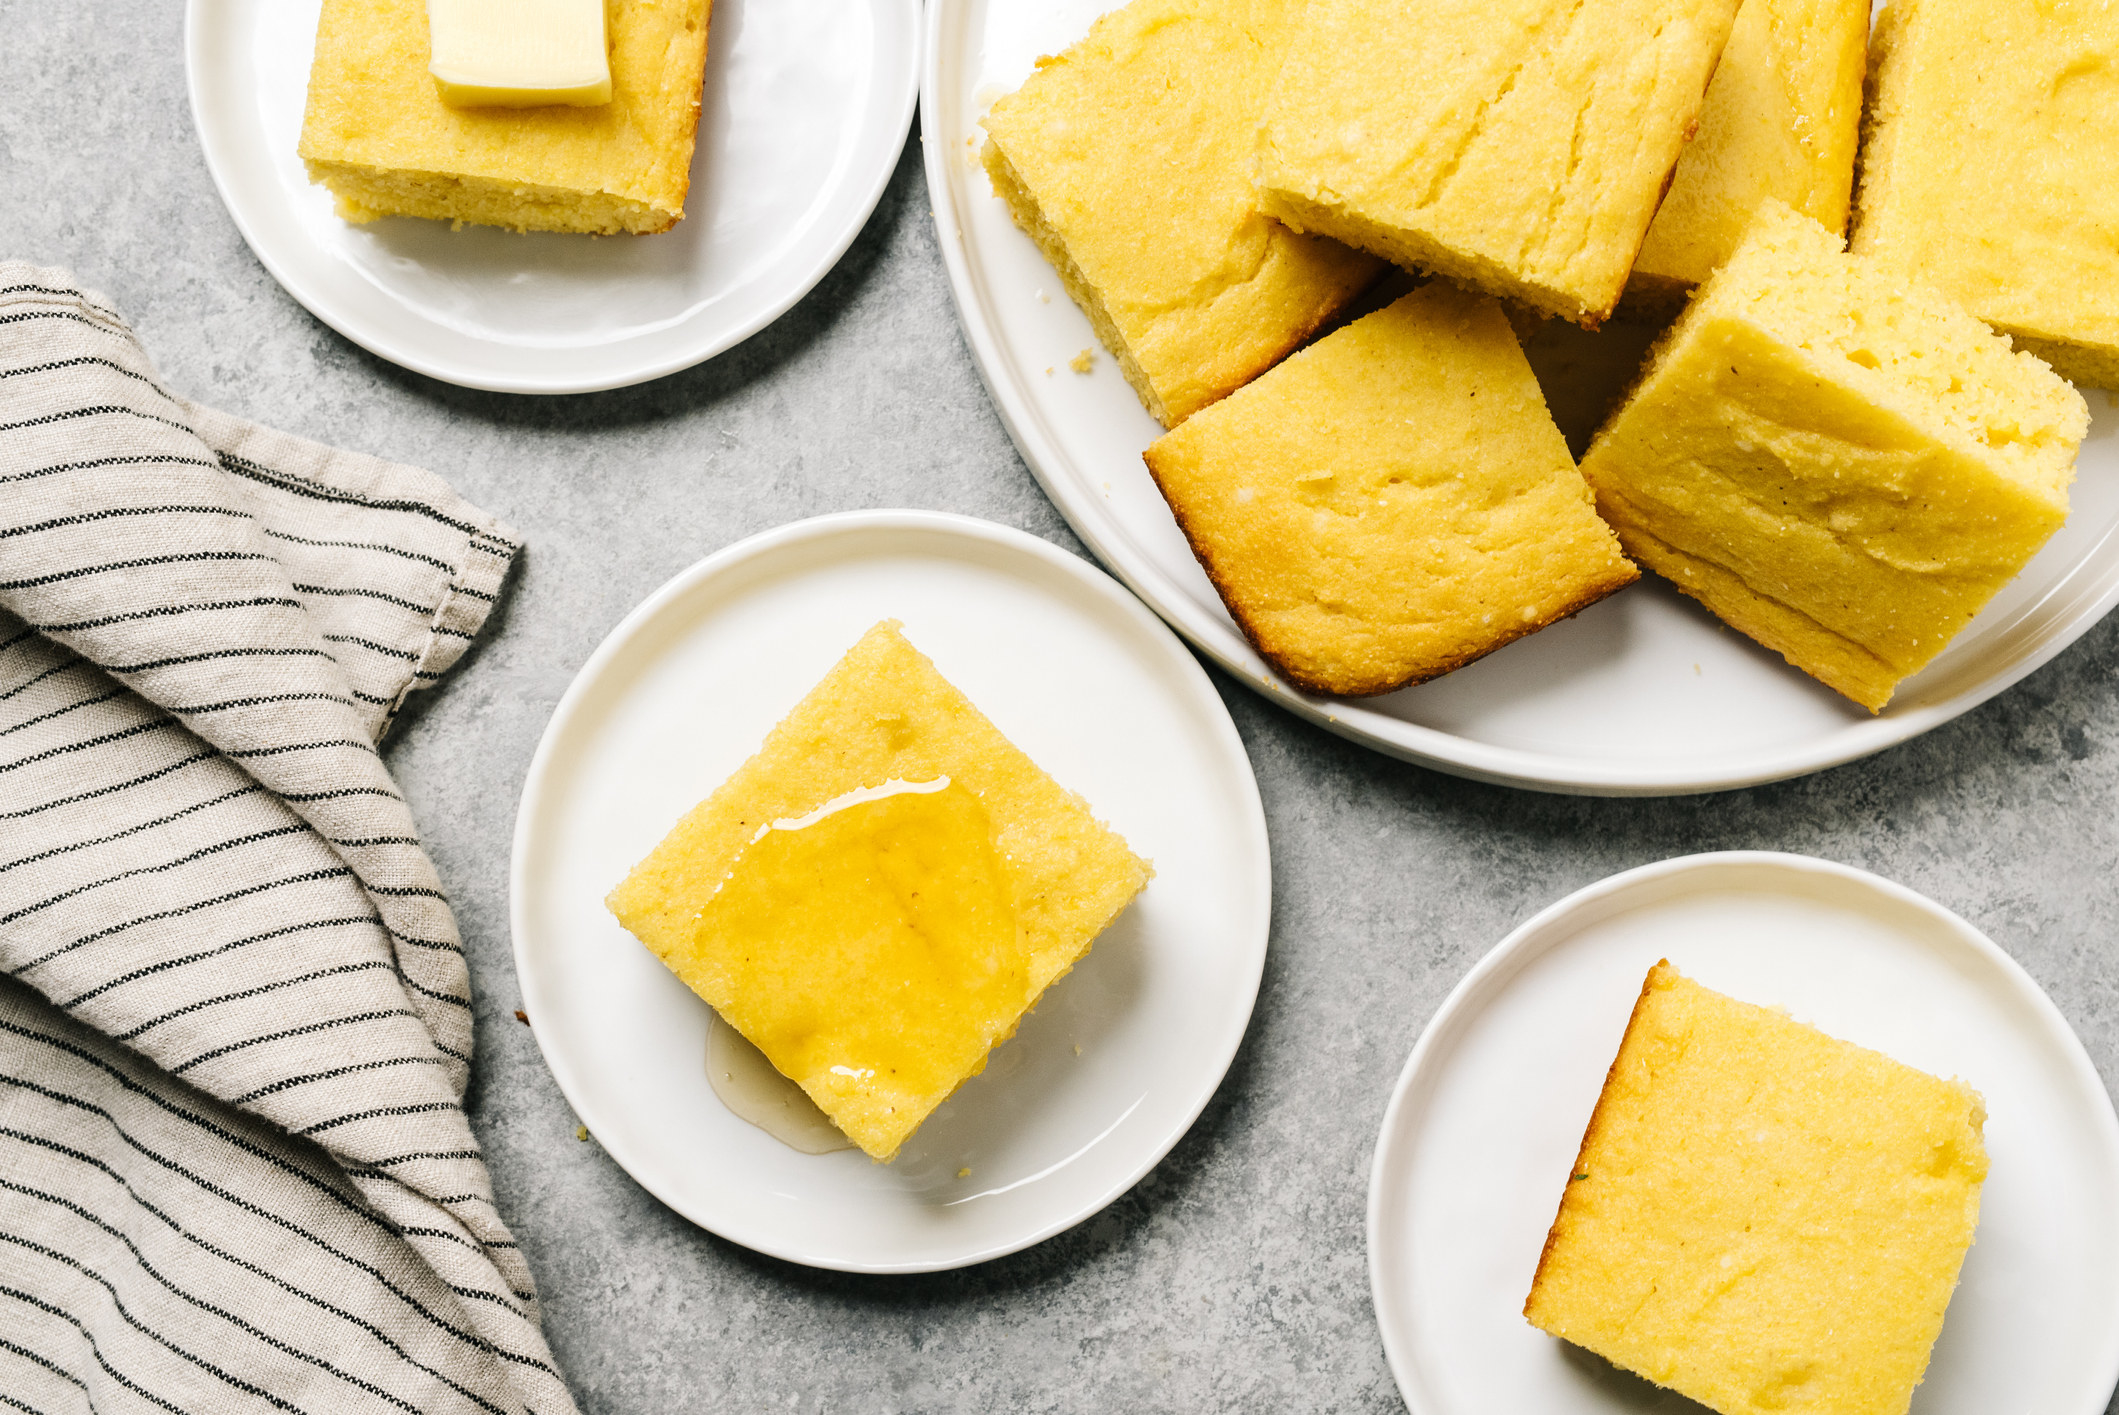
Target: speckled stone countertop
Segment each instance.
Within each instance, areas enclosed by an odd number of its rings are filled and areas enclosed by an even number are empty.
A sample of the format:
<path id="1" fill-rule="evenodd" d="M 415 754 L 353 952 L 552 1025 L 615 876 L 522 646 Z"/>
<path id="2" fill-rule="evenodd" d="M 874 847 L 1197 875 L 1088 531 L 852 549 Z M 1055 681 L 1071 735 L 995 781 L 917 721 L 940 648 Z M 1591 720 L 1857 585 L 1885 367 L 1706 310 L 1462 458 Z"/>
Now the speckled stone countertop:
<path id="1" fill-rule="evenodd" d="M 499 1194 L 540 1282 L 549 1339 L 585 1412 L 814 1411 L 1401 1410 L 1370 1308 L 1363 1243 L 1366 1170 L 1390 1086 L 1426 1019 L 1471 964 L 1514 925 L 1566 893 L 1615 871 L 1695 850 L 1768 847 L 1864 866 L 1936 898 L 1993 936 L 2050 992 L 2112 1085 L 2119 1060 L 2119 615 L 1985 707 L 1881 756 L 1783 785 L 1673 801 L 1562 798 L 1473 784 L 1382 758 L 1298 721 L 1215 675 L 1256 766 L 1272 835 L 1276 892 L 1270 955 L 1251 1033 L 1214 1101 L 1165 1162 L 1102 1216 L 1026 1252 L 959 1273 L 885 1280 L 809 1271 L 755 1255 L 701 1231 L 651 1198 L 593 1144 L 576 1143 L 574 1118 L 513 1010 L 518 1004 L 506 914 L 509 839 L 520 782 L 554 703 L 601 637 L 640 598 L 699 557 L 759 530 L 818 513 L 865 507 L 941 508 L 999 521 L 1081 551 L 1012 448 L 982 389 L 952 312 L 914 138 L 868 227 L 839 267 L 783 319 L 714 362 L 639 388 L 572 398 L 467 393 L 381 363 L 309 316 L 259 266 L 219 202 L 193 134 L 182 65 L 182 6 L 167 0 L 52 6 L 0 0 L 11 87 L 0 107 L 0 254 L 68 267 L 115 299 L 178 392 L 295 433 L 431 468 L 528 537 L 513 593 L 483 642 L 387 747 L 458 910 L 478 1000 L 478 1059 L 470 1106 Z"/>

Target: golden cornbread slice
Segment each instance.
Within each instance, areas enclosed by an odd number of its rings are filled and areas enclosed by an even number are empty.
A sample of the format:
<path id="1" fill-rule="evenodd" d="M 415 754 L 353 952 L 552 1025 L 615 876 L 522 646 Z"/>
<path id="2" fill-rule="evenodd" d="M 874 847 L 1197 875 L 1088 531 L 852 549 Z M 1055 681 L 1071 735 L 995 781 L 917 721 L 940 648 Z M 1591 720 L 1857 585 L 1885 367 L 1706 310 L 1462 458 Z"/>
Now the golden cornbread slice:
<path id="1" fill-rule="evenodd" d="M 610 0 L 607 18 L 613 97 L 595 107 L 455 108 L 443 103 L 429 68 L 429 23 L 424 0 L 323 0 L 299 152 L 312 179 L 332 190 L 341 216 L 356 223 L 398 214 L 517 229 L 617 234 L 666 231 L 683 217 L 699 107 L 711 0 Z"/>
<path id="2" fill-rule="evenodd" d="M 1505 316 L 1494 300 L 1434 281 L 1326 337 L 1149 446 L 1144 459 L 1204 568 L 1253 645 L 1289 680 L 1311 691 L 1349 695 L 1378 694 L 1445 673 L 1607 596 L 1639 576 L 1595 511 Z"/>
<path id="3" fill-rule="evenodd" d="M 1256 169 L 1262 209 L 1297 229 L 1329 235 L 1410 267 L 1427 268 L 1585 325 L 1604 320 L 1619 298 L 1668 179 L 1692 128 L 1738 6 L 1733 0 L 1408 0 L 1312 0 L 1265 109 Z"/>
<path id="4" fill-rule="evenodd" d="M 1658 347 L 1641 382 L 1598 434 L 1580 466 L 1627 552 L 1737 628 L 1856 702 L 1878 711 L 1903 679 L 1930 661 L 2065 521 L 2075 452 L 2087 429 L 2087 407 L 2071 387 L 1941 296 L 1842 250 L 1838 235 L 1770 200 L 1734 257 L 1707 280 Z"/>
<path id="5" fill-rule="evenodd" d="M 883 1161 L 962 1083 L 1145 884 L 1151 871 L 1079 798 L 1056 783 L 1015 747 L 887 621 L 872 628 L 769 735 L 759 751 L 677 825 L 608 897 L 616 918 L 794 1082 L 870 1156 Z"/>
<path id="6" fill-rule="evenodd" d="M 1036 73 L 988 113 L 983 158 L 995 189 L 1055 269 L 1148 409 L 1166 428 L 1246 383 L 1296 347 L 1377 276 L 1380 262 L 1332 242 L 1297 235 L 1260 214 L 1250 178 L 1257 120 L 1301 0 L 1138 0 L 1098 20 L 1085 38 L 1056 58 L 1041 59 Z"/>
<path id="7" fill-rule="evenodd" d="M 1671 182 L 1635 260 L 1627 297 L 1671 305 L 1732 254 L 1760 201 L 1772 196 L 1835 231 L 1846 229 L 1859 131 L 1870 6 L 1867 0 L 1744 0 L 1701 107 L 1698 132 L 1678 160 Z"/>
<path id="8" fill-rule="evenodd" d="M 2119 390 L 2119 133 L 2119 7 L 2103 0 L 1997 3 L 1993 0 L 1892 0 L 1879 20 L 1871 55 L 1873 90 L 1852 248 L 1905 276 L 1935 286 L 2076 381 Z"/>
<path id="9" fill-rule="evenodd" d="M 1726 1415 L 1803 1411 L 1834 1415 L 1902 1415 L 1922 1377 L 1977 1224 L 1986 1160 L 1982 1137 L 1985 1110 L 1977 1092 L 1692 983 L 1664 961 L 1650 970 L 1566 1185 L 1523 1312 L 1533 1324 Z"/>

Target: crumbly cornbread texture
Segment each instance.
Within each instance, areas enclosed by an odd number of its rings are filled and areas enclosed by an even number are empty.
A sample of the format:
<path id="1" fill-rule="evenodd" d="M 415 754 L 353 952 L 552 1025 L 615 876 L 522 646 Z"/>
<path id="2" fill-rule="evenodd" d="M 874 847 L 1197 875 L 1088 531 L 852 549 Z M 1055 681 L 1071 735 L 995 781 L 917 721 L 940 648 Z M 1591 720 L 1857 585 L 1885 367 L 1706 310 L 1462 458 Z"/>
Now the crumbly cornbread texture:
<path id="1" fill-rule="evenodd" d="M 688 186 L 707 42 L 710 0 L 611 0 L 607 20 L 613 93 L 609 103 L 594 107 L 456 109 L 442 102 L 429 68 L 429 27 L 424 0 L 324 0 L 299 151 L 311 178 L 333 191 L 341 217 L 357 223 L 397 214 L 516 229 L 614 234 L 664 232 L 681 219 Z"/>
<path id="2" fill-rule="evenodd" d="M 1311 691 L 1352 695 L 1381 693 L 1447 672 L 1606 596 L 1639 576 L 1598 516 L 1503 313 L 1492 299 L 1435 281 L 1326 337 L 1150 446 L 1144 458 L 1203 566 L 1251 641 L 1289 680 Z"/>
<path id="3" fill-rule="evenodd" d="M 1590 6 L 1567 0 L 1312 0 L 1266 107 L 1257 158 L 1262 209 L 1299 230 L 1324 233 L 1411 267 L 1427 268 L 1583 324 L 1600 323 L 1620 296 L 1671 172 L 1693 127 L 1738 0 L 1609 0 Z"/>
<path id="4" fill-rule="evenodd" d="M 1330 241 L 1296 234 L 1259 213 L 1251 178 L 1254 131 L 1300 0 L 1138 0 L 1098 20 L 1086 37 L 994 105 L 984 122 L 990 136 L 982 155 L 995 189 L 1056 270 L 1149 411 L 1167 427 L 1246 383 L 1296 347 L 1374 279 L 1382 263 Z"/>
<path id="5" fill-rule="evenodd" d="M 1826 1415 L 1903 1415 L 1922 1376 L 1976 1227 L 1986 1165 L 1979 1094 L 1689 981 L 1664 961 L 1650 971 L 1573 1166 L 1524 1311 L 1533 1324 L 1726 1415 L 1803 1411 Z"/>
<path id="6" fill-rule="evenodd" d="M 1873 88 L 1852 249 L 1902 274 L 1937 287 L 2076 381 L 2119 390 L 2119 73 L 2119 5 L 2109 0 L 2058 0 L 2002 4 L 1987 0 L 1892 0 L 1879 21 L 1871 55 Z"/>
<path id="7" fill-rule="evenodd" d="M 1151 872 L 1118 835 L 1097 821 L 1084 801 L 1055 782 L 1012 744 L 887 621 L 872 629 L 770 734 L 758 752 L 677 825 L 606 901 L 621 923 L 810 1095 L 820 1108 L 874 1159 L 888 1160 L 938 1103 L 984 1066 L 985 1049 L 1011 1035 L 1022 1014 L 1087 952 L 1092 942 L 1145 884 Z M 847 793 L 895 781 L 930 782 L 944 777 L 973 794 L 991 824 L 992 846 L 1026 957 L 1027 986 L 977 1016 L 958 1007 L 962 1028 L 983 1040 L 955 1071 L 915 1086 L 852 1053 L 880 994 L 897 994 L 915 1030 L 924 1026 L 919 989 L 902 978 L 868 978 L 841 959 L 727 955 L 699 922 L 738 858 L 767 823 L 805 815 Z M 753 1032 L 746 1018 L 798 1014 L 811 1018 L 805 1045 L 789 1048 Z M 961 1039 L 942 1038 L 931 1050 L 957 1049 Z M 807 1074 L 791 1057 L 815 1060 Z"/>
<path id="8" fill-rule="evenodd" d="M 1867 0 L 1743 0 L 1701 109 L 1697 134 L 1681 155 L 1633 268 L 1627 296 L 1672 307 L 1685 290 L 1701 281 L 1733 252 L 1759 203 L 1772 196 L 1835 231 L 1844 231 L 1850 203 L 1861 109 L 1870 5 Z"/>
<path id="9" fill-rule="evenodd" d="M 1708 279 L 1659 345 L 1641 382 L 1596 437 L 1580 466 L 1628 553 L 1739 629 L 1861 705 L 1880 710 L 1900 681 L 1928 663 L 2064 522 L 2075 452 L 2087 429 L 2087 407 L 2073 388 L 1941 296 L 1841 250 L 1841 238 L 1776 202 L 1768 202 L 1733 258 Z"/>

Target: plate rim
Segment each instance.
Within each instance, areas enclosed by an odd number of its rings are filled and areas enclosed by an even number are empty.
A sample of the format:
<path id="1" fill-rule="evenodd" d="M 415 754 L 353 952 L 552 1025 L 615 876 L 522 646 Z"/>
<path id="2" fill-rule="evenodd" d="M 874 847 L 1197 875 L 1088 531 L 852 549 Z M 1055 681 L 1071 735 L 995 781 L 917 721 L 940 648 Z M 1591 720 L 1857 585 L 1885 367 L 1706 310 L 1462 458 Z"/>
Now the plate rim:
<path id="1" fill-rule="evenodd" d="M 1246 968 L 1241 1024 L 1231 1028 L 1227 1044 L 1178 1126 L 1145 1150 L 1127 1177 L 1069 1206 L 1064 1213 L 1004 1241 L 932 1261 L 886 1262 L 834 1259 L 708 1221 L 690 1201 L 665 1193 L 633 1170 L 615 1149 L 605 1148 L 614 1162 L 661 1203 L 701 1228 L 755 1252 L 816 1269 L 871 1274 L 904 1274 L 968 1268 L 1034 1246 L 1091 1218 L 1138 1185 L 1192 1129 L 1220 1089 L 1249 1032 L 1264 974 L 1272 925 L 1271 851 L 1262 797 L 1239 732 L 1204 669 L 1172 631 L 1098 567 L 1042 539 L 1014 528 L 957 513 L 906 509 L 876 509 L 825 514 L 762 531 L 709 554 L 667 580 L 620 619 L 577 671 L 552 711 L 525 774 L 510 843 L 508 920 L 518 985 L 536 974 L 527 957 L 528 909 L 523 882 L 547 776 L 565 728 L 611 662 L 676 602 L 714 579 L 742 573 L 751 563 L 809 542 L 892 531 L 957 536 L 1026 557 L 1060 573 L 1129 620 L 1165 658 L 1195 696 L 1223 755 L 1242 766 L 1233 783 L 1245 805 L 1239 828 L 1261 868 L 1247 873 L 1249 936 L 1233 961 Z M 556 1056 L 544 1034 L 532 1028 L 541 1056 L 569 1105 L 587 1123 L 568 1061 Z"/>
<path id="2" fill-rule="evenodd" d="M 711 337 L 655 359 L 613 360 L 591 377 L 561 373 L 491 376 L 456 366 L 449 359 L 428 357 L 334 309 L 331 299 L 293 271 L 276 245 L 260 237 L 256 214 L 233 194 L 227 172 L 236 157 L 222 145 L 236 141 L 206 118 L 211 106 L 202 102 L 208 10 L 225 10 L 241 0 L 186 0 L 184 31 L 186 91 L 194 131 L 218 197 L 249 250 L 279 286 L 316 319 L 370 354 L 420 375 L 478 391 L 533 395 L 563 395 L 607 391 L 652 381 L 714 359 L 774 323 L 834 270 L 868 223 L 901 158 L 917 103 L 922 0 L 869 0 L 879 15 L 894 12 L 912 51 L 913 64 L 894 78 L 877 65 L 876 74 L 899 85 L 890 102 L 891 130 L 899 135 L 887 161 L 878 162 L 825 254 L 762 310 Z M 607 347 L 621 350 L 628 341 L 618 340 Z M 857 179 L 847 184 L 859 192 Z"/>
<path id="3" fill-rule="evenodd" d="M 1569 893 L 1517 926 L 1481 958 L 1451 990 L 1425 1026 L 1396 1079 L 1376 1138 L 1366 1201 L 1365 1236 L 1372 1308 L 1392 1378 L 1408 1408 L 1417 1412 L 1408 1379 L 1414 1364 L 1399 1335 L 1405 1320 L 1391 1321 L 1398 1303 L 1387 1291 L 1381 1245 L 1388 1172 L 1406 1139 L 1403 1116 L 1417 1077 L 1446 1032 L 1507 985 L 1510 977 L 1566 939 L 1549 937 L 1567 918 L 1621 901 L 1625 895 L 1686 875 L 1733 868 L 1780 869 L 1797 876 L 1829 878 L 1865 888 L 1938 921 L 1984 961 L 1995 968 L 2059 1042 L 2073 1081 L 2105 1102 L 2095 1111 L 2097 1135 L 2110 1169 L 2119 1173 L 2119 1112 L 2074 1028 L 2027 970 L 1979 928 L 1938 901 L 1870 871 L 1824 858 L 1777 851 L 1733 850 L 1679 856 L 1610 875 Z M 2108 1333 L 2099 1359 L 2105 1395 L 2076 1415 L 2101 1415 L 2119 1380 L 2119 1328 Z"/>
<path id="4" fill-rule="evenodd" d="M 1105 566 L 1188 641 L 1255 692 L 1302 719 L 1383 754 L 1477 781 L 1560 794 L 1661 797 L 1732 790 L 1800 777 L 1855 761 L 1909 741 L 1981 705 L 2044 666 L 2119 607 L 2119 576 L 2093 597 L 2061 628 L 2000 671 L 1948 697 L 1892 715 L 1859 720 L 1800 748 L 1748 752 L 1717 771 L 1691 767 L 1669 770 L 1485 743 L 1376 712 L 1354 700 L 1313 696 L 1273 672 L 1227 617 L 1204 612 L 1149 558 L 1128 552 L 1126 530 L 1086 489 L 1047 469 L 1067 462 L 1036 430 L 1029 394 L 1009 375 L 998 337 L 976 294 L 949 159 L 954 140 L 941 131 L 941 65 L 945 30 L 975 4 L 1004 4 L 1007 0 L 927 0 L 920 80 L 920 120 L 932 213 L 956 311 L 980 379 L 1025 464 L 1069 525 Z"/>

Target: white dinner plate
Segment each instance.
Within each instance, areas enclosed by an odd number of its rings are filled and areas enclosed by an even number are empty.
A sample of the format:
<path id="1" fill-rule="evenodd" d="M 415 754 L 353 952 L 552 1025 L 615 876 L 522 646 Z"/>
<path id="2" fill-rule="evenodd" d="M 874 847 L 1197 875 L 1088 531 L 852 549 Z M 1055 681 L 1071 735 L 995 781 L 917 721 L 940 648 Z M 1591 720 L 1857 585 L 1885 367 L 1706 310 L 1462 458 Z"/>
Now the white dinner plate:
<path id="1" fill-rule="evenodd" d="M 396 216 L 356 227 L 338 219 L 327 191 L 310 183 L 296 154 L 321 0 L 189 0 L 185 56 L 193 114 L 210 172 L 241 233 L 269 272 L 317 317 L 382 359 L 466 387 L 525 393 L 584 392 L 641 382 L 696 364 L 747 338 L 793 305 L 836 263 L 872 212 L 901 152 L 916 92 L 920 0 L 716 0 L 711 17 L 703 97 L 685 219 L 667 234 L 611 237 L 499 231 Z"/>
<path id="2" fill-rule="evenodd" d="M 2070 522 L 1931 666 L 1904 684 L 1886 712 L 1873 717 L 1732 631 L 1666 584 L 1652 578 L 1442 679 L 1374 699 L 1311 697 L 1278 678 L 1230 619 L 1147 473 L 1139 454 L 1160 432 L 1030 239 L 1015 226 L 976 160 L 980 116 L 1031 72 L 1037 55 L 1060 52 L 1081 36 L 1110 0 L 929 0 L 921 116 L 930 193 L 954 296 L 976 363 L 1024 459 L 1078 534 L 1106 564 L 1181 633 L 1240 679 L 1300 715 L 1377 749 L 1469 777 L 1552 790 L 1606 794 L 1665 794 L 1722 789 L 1803 774 L 1881 750 L 1955 717 L 2022 678 L 2081 635 L 2119 601 L 2119 413 L 2103 391 L 2086 391 L 2095 422 L 2081 455 Z M 1084 348 L 1097 351 L 1090 375 L 1071 373 L 1067 362 Z"/>
<path id="3" fill-rule="evenodd" d="M 526 1007 L 548 1064 L 580 1117 L 617 1162 L 672 1208 L 728 1239 L 793 1262 L 852 1271 L 901 1272 L 960 1267 L 1021 1249 L 1093 1215 L 1137 1182 L 1187 1130 L 1223 1077 L 1248 1024 L 1262 972 L 1270 914 L 1270 861 L 1257 783 L 1225 708 L 1192 654 L 1124 589 L 1085 562 L 1023 533 L 959 516 L 886 510 L 830 516 L 763 533 L 706 559 L 656 592 L 609 634 L 560 701 L 527 775 L 514 838 L 511 905 L 515 953 Z M 682 815 L 723 781 L 870 626 L 885 617 L 902 621 L 904 635 L 1045 771 L 1082 797 L 1156 869 L 1152 882 L 976 1076 L 930 1118 L 886 1167 L 855 1151 L 801 1155 L 731 1114 L 710 1088 L 704 1061 L 709 1009 L 607 913 L 602 899 Z"/>
<path id="4" fill-rule="evenodd" d="M 1399 1079 L 1383 1123 L 1370 1181 L 1368 1236 L 1372 1290 L 1389 1364 L 1414 1415 L 1590 1415 L 1701 1409 L 1532 1328 L 1520 1313 L 1584 1130 L 1649 967 L 1663 956 L 1699 982 L 1746 1001 L 1784 1008 L 1798 1019 L 1937 1075 L 1960 1077 L 1984 1094 L 1989 1164 L 1977 1230 L 1913 1415 L 2101 1415 L 2119 1377 L 2119 1120 L 2094 1067 L 2060 1013 L 2018 965 L 1970 924 L 1920 895 L 1856 869 L 1781 853 L 1731 853 L 1686 857 L 1622 874 L 1571 895 L 1513 932 L 1459 984 L 1427 1027 Z"/>

